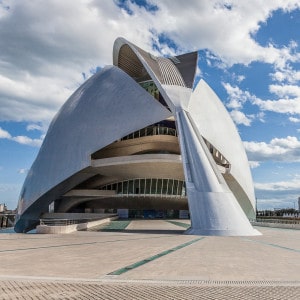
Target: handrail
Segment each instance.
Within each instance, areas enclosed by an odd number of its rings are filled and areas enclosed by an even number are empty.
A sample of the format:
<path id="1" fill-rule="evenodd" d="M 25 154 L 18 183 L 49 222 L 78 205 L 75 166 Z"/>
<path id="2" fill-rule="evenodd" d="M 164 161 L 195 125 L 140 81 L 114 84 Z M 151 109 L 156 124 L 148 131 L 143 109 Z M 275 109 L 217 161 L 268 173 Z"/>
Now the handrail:
<path id="1" fill-rule="evenodd" d="M 121 194 L 123 193 L 119 193 L 113 196 L 118 197 L 145 197 L 162 198 L 175 198 L 182 199 L 187 198 L 187 195 L 185 193 L 184 195 L 178 194 L 175 195 L 171 194 L 162 194 L 164 193 L 158 194 L 145 193 L 137 194 L 131 193 L 127 193 Z"/>
<path id="2" fill-rule="evenodd" d="M 181 197 L 179 196 L 185 197 L 186 193 L 185 182 L 180 180 L 173 179 L 167 178 L 159 179 L 161 178 L 136 178 L 119 182 L 111 183 L 104 186 L 100 187 L 101 190 L 108 190 L 115 191 L 116 195 L 122 195 L 124 196 L 133 195 L 138 197 L 143 196 L 148 196 L 159 197 L 166 196 L 164 197 L 174 196 Z"/>
<path id="3" fill-rule="evenodd" d="M 145 128 L 144 128 L 134 132 L 126 136 L 121 139 L 122 141 L 125 140 L 138 138 L 146 136 L 162 135 L 166 135 L 177 136 L 177 132 L 176 129 L 163 126 L 150 126 Z"/>
<path id="4" fill-rule="evenodd" d="M 88 219 L 49 219 L 51 218 L 47 219 L 46 218 L 44 219 L 40 219 L 40 225 L 53 226 L 65 226 L 72 225 L 76 224 L 85 223 L 92 221 L 100 220 L 102 218 Z"/>
<path id="5" fill-rule="evenodd" d="M 263 218 L 256 218 L 256 222 L 266 223 L 270 223 L 285 224 L 300 224 L 300 219 L 294 218 L 296 219 L 279 219 L 275 218 L 271 219 L 265 218 L 267 219 Z"/>

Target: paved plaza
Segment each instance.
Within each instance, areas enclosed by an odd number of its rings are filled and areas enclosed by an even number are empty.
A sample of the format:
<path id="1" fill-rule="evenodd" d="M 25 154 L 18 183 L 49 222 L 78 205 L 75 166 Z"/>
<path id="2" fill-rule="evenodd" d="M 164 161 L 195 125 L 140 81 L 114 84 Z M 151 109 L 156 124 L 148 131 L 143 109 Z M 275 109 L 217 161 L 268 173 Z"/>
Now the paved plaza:
<path id="1" fill-rule="evenodd" d="M 4 233 L 0 234 L 0 255 L 1 259 L 0 278 L 0 299 L 300 299 L 300 230 L 255 227 L 264 235 L 247 237 L 215 237 L 182 235 L 190 221 L 180 220 L 138 220 L 124 223 L 116 221 L 115 226 L 96 228 L 90 231 L 72 233 L 67 235 L 49 235 Z"/>

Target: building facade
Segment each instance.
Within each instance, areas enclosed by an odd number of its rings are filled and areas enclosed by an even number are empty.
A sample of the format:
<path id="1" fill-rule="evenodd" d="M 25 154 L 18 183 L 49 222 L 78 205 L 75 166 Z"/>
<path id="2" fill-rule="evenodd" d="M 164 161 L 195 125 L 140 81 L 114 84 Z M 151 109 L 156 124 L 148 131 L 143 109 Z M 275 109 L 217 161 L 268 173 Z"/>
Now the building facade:
<path id="1" fill-rule="evenodd" d="M 259 233 L 251 227 L 249 219 L 255 218 L 255 198 L 252 180 L 248 162 L 243 146 L 234 124 L 222 103 L 208 85 L 202 79 L 194 88 L 194 82 L 198 56 L 196 52 L 168 58 L 154 56 L 122 38 L 118 38 L 115 42 L 113 52 L 113 66 L 106 67 L 86 81 L 68 100 L 53 119 L 39 153 L 28 174 L 21 191 L 15 228 L 16 232 L 26 232 L 36 226 L 42 213 L 49 212 L 49 206 L 56 212 L 96 212 L 108 210 L 118 210 L 124 217 L 175 217 L 189 210 L 192 226 L 186 233 L 209 235 L 254 235 Z"/>

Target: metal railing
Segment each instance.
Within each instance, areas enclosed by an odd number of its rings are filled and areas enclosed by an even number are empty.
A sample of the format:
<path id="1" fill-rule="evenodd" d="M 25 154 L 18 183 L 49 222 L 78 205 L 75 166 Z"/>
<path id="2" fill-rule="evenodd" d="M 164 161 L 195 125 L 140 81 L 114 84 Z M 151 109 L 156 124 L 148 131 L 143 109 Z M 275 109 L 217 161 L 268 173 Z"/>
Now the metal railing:
<path id="1" fill-rule="evenodd" d="M 88 222 L 98 220 L 96 219 L 40 219 L 40 225 L 53 226 L 65 226 L 77 224 L 83 223 L 87 223 Z"/>
<path id="2" fill-rule="evenodd" d="M 285 219 L 273 218 L 256 218 L 256 222 L 268 223 L 285 224 L 300 224 L 300 219 L 298 218 Z"/>
<path id="3" fill-rule="evenodd" d="M 165 179 L 153 178 L 137 178 L 115 183 L 108 184 L 99 188 L 102 190 L 111 190 L 116 192 L 116 194 L 123 196 L 139 196 L 166 197 L 174 196 L 179 197 L 186 197 L 186 191 L 185 182 L 180 180 L 164 178 Z"/>
<path id="4" fill-rule="evenodd" d="M 177 136 L 177 132 L 176 129 L 163 126 L 150 126 L 134 132 L 122 138 L 121 140 L 125 140 L 138 138 L 147 136 L 162 135 L 166 135 Z"/>

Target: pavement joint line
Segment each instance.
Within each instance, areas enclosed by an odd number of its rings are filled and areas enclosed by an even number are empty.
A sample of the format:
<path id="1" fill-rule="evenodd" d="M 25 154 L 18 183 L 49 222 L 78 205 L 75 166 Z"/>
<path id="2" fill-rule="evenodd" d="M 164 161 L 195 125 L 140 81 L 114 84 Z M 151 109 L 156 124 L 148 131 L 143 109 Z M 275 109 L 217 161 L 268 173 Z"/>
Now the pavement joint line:
<path id="1" fill-rule="evenodd" d="M 0 238 L 0 241 L 6 240 L 10 241 L 21 240 L 45 240 L 45 239 L 49 240 L 49 236 L 41 238 L 39 234 L 25 234 L 21 233 L 20 235 L 23 235 L 25 237 L 16 236 L 14 235 L 19 235 L 18 233 L 0 233 L 0 236 L 4 234 L 8 234 L 10 236 L 15 238 Z M 57 236 L 51 236 L 51 239 L 63 239 L 63 236 L 61 235 Z M 28 237 L 31 235 L 35 235 L 38 237 Z"/>
<path id="2" fill-rule="evenodd" d="M 165 221 L 172 224 L 178 226 L 186 228 L 189 228 L 190 226 L 190 224 L 185 223 L 181 222 L 168 220 L 169 221 Z"/>
<path id="3" fill-rule="evenodd" d="M 169 237 L 176 237 L 176 235 L 167 235 L 165 236 L 158 236 L 143 238 L 123 239 L 114 240 L 110 240 L 102 242 L 96 242 L 76 243 L 70 244 L 56 245 L 44 246 L 36 247 L 22 248 L 12 249 L 0 250 L 0 253 L 10 252 L 19 251 L 36 250 L 41 249 L 58 248 L 62 247 L 81 246 L 85 245 L 102 244 L 109 243 L 129 241 L 140 240 L 155 239 Z"/>
<path id="4" fill-rule="evenodd" d="M 176 285 L 195 286 L 201 285 L 208 286 L 300 286 L 300 281 L 292 281 L 270 280 L 217 280 L 209 279 L 211 280 L 199 279 L 164 279 L 160 280 L 152 279 L 119 279 L 119 276 L 115 276 L 107 275 L 101 278 L 71 278 L 65 277 L 25 276 L 14 276 L 0 276 L 0 282 L 25 282 L 64 283 L 69 283 L 92 284 L 96 284 L 100 285 L 105 284 L 143 285 L 159 285 L 178 286 Z"/>
<path id="5" fill-rule="evenodd" d="M 42 283 L 37 284 L 33 282 L 32 283 L 12 282 L 6 282 L 0 287 L 4 293 L 1 299 L 29 299 L 33 300 L 50 299 L 83 299 L 122 300 L 133 299 L 131 300 L 149 299 L 153 300 L 158 299 L 170 299 L 174 300 L 187 299 L 216 299 L 228 300 L 241 299 L 248 300 L 259 299 L 263 300 L 278 299 L 282 299 L 299 300 L 300 287 L 264 286 L 237 286 L 233 287 L 229 286 L 174 286 L 158 285 L 154 286 L 148 285 L 110 285 L 80 284 Z"/>
<path id="6" fill-rule="evenodd" d="M 287 247 L 276 244 L 260 241 L 247 238 L 243 238 L 244 240 L 253 242 L 265 245 L 274 247 L 286 250 L 295 252 L 300 253 L 300 250 Z"/>
<path id="7" fill-rule="evenodd" d="M 145 285 L 143 284 L 164 285 L 171 285 L 169 286 L 178 285 L 190 285 L 223 286 L 300 286 L 300 281 L 289 281 L 267 280 L 217 280 L 209 279 L 211 280 L 199 279 L 173 279 L 175 280 L 169 279 L 164 280 L 148 279 L 119 279 L 118 276 L 113 276 L 109 275 L 100 279 L 99 283 L 134 284 L 138 284 Z"/>
<path id="8" fill-rule="evenodd" d="M 88 231 L 99 231 L 108 232 L 112 231 L 113 232 L 118 231 L 122 231 L 126 230 L 126 229 L 132 221 L 130 220 L 115 220 L 108 223 L 109 224 L 104 224 L 90 228 L 89 227 Z M 93 230 L 94 227 L 97 230 Z"/>
<path id="9" fill-rule="evenodd" d="M 291 231 L 295 231 L 296 229 L 296 231 L 300 230 L 300 229 L 294 228 L 286 228 L 266 226 L 255 225 L 252 227 L 257 227 L 265 229 L 276 230 Z"/>
<path id="10" fill-rule="evenodd" d="M 204 239 L 206 237 L 201 237 L 196 239 L 195 239 L 188 242 L 184 243 L 172 248 L 161 252 L 148 258 L 141 260 L 130 265 L 126 266 L 114 271 L 107 274 L 108 275 L 120 275 L 127 272 L 131 270 L 139 267 L 145 264 L 155 260 L 161 257 L 178 250 L 188 246 L 199 241 Z"/>

